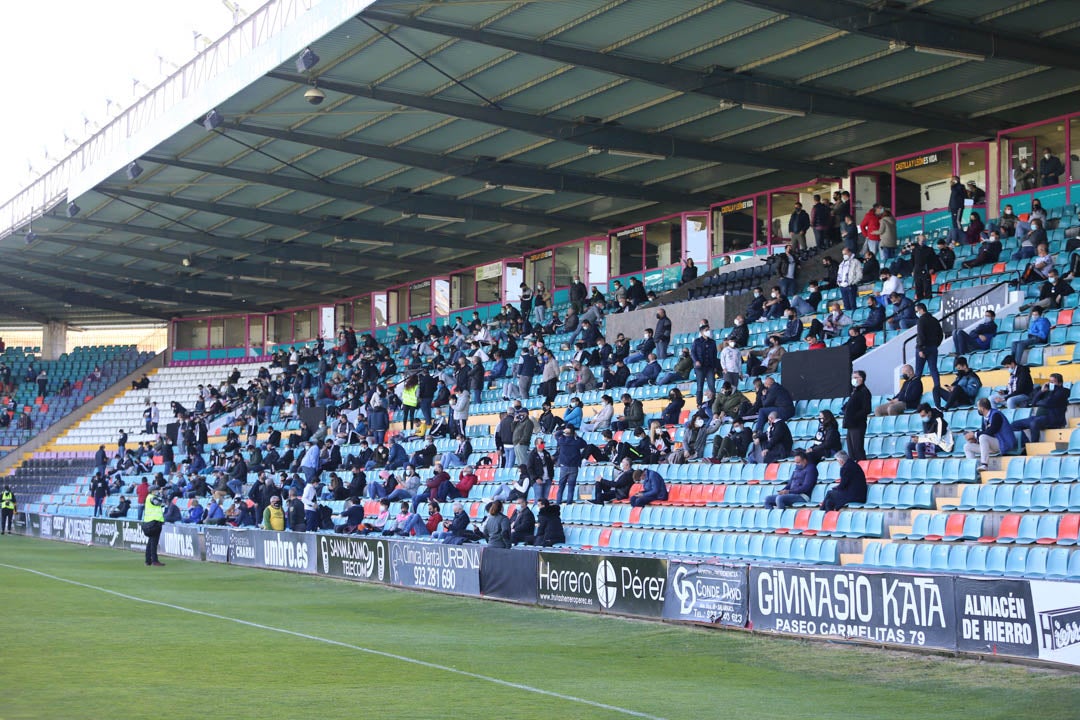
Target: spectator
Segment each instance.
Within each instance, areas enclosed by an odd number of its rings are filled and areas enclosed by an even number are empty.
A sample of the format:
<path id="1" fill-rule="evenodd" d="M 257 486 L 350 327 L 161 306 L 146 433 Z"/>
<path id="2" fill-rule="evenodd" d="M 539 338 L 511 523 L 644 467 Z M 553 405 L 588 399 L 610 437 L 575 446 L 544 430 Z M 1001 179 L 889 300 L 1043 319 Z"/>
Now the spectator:
<path id="1" fill-rule="evenodd" d="M 809 503 L 814 488 L 818 479 L 818 473 L 816 463 L 810 461 L 806 452 L 797 449 L 794 454 L 794 461 L 795 467 L 788 481 L 777 493 L 769 495 L 765 498 L 764 505 L 766 509 L 776 508 L 783 510 L 800 503 Z"/>
<path id="2" fill-rule="evenodd" d="M 1020 431 L 1022 444 L 1025 439 L 1025 430 L 1030 442 L 1039 442 L 1041 431 L 1045 429 L 1066 427 L 1067 423 L 1066 416 L 1069 400 L 1069 392 L 1064 386 L 1063 376 L 1058 373 L 1052 373 L 1048 382 L 1033 397 L 1030 404 L 1034 411 L 1033 415 L 1016 420 L 1012 425 L 1014 430 Z"/>
<path id="3" fill-rule="evenodd" d="M 962 232 L 962 216 L 965 206 L 967 198 L 967 193 L 958 176 L 952 176 L 949 183 L 950 189 L 950 194 L 948 206 L 950 218 L 950 229 L 949 240 L 955 243 L 959 242 Z"/>
<path id="4" fill-rule="evenodd" d="M 980 241 L 985 227 L 978 212 L 971 212 L 969 222 L 964 234 L 966 244 L 972 245 Z M 997 254 L 999 258 L 1001 249 L 998 249 Z M 995 230 L 991 235 L 997 235 Z M 999 240 L 998 245 L 1001 245 Z"/>
<path id="5" fill-rule="evenodd" d="M 982 386 L 981 380 L 975 372 L 971 370 L 965 357 L 959 356 L 954 359 L 954 371 L 956 375 L 954 382 L 943 387 L 934 387 L 933 394 L 936 405 L 941 409 L 947 411 L 961 406 L 970 405 L 974 403 Z"/>
<path id="6" fill-rule="evenodd" d="M 917 236 L 917 242 L 911 249 L 912 275 L 914 282 L 915 296 L 917 300 L 926 300 L 932 296 L 932 274 L 939 269 L 939 258 L 932 248 L 926 246 L 926 236 L 921 234 Z"/>
<path id="7" fill-rule="evenodd" d="M 532 545 L 535 539 L 536 519 L 528 505 L 528 501 L 525 497 L 517 499 L 517 508 L 510 522 L 510 542 L 513 545 L 521 544 Z"/>
<path id="8" fill-rule="evenodd" d="M 839 510 L 851 503 L 866 503 L 867 491 L 867 486 L 865 474 L 857 462 L 850 460 L 846 453 L 842 451 L 836 454 L 835 458 L 839 466 L 839 480 L 835 486 L 827 492 L 819 509 L 827 511 Z"/>
<path id="9" fill-rule="evenodd" d="M 712 459 L 719 462 L 727 458 L 745 459 L 752 440 L 752 431 L 745 424 L 742 418 L 735 416 L 727 436 L 722 437 L 718 432 L 714 437 Z"/>
<path id="10" fill-rule="evenodd" d="M 952 434 L 942 412 L 926 403 L 921 403 L 917 410 L 923 424 L 922 433 L 912 437 L 905 450 L 905 458 L 910 459 L 916 456 L 920 459 L 936 456 L 939 450 L 946 453 L 951 452 L 954 442 Z"/>
<path id="11" fill-rule="evenodd" d="M 486 540 L 490 548 L 508 549 L 512 546 L 511 539 L 511 525 L 509 520 L 503 512 L 503 502 L 494 499 L 487 507 L 488 515 L 482 528 L 476 528 L 478 534 Z"/>
<path id="12" fill-rule="evenodd" d="M 1019 362 L 1011 355 L 1007 355 L 1002 361 L 1003 367 L 1009 370 L 1009 381 L 1004 391 L 999 391 L 994 397 L 994 402 L 999 405 L 1004 405 L 1010 409 L 1029 406 L 1032 400 L 1034 388 L 1030 370 L 1027 366 Z"/>
<path id="13" fill-rule="evenodd" d="M 546 498 L 541 498 L 540 503 L 540 508 L 538 512 L 535 544 L 544 547 L 549 547 L 565 543 L 566 540 L 560 515 L 560 509 L 558 504 L 554 504 Z"/>
<path id="14" fill-rule="evenodd" d="M 1061 308 L 1066 297 L 1074 292 L 1070 284 L 1061 277 L 1057 270 L 1053 269 L 1049 271 L 1047 279 L 1040 288 L 1039 298 L 1036 302 L 1023 305 L 1020 309 L 1021 312 L 1037 307 L 1041 309 Z"/>
<path id="15" fill-rule="evenodd" d="M 862 323 L 856 328 L 860 333 L 873 332 L 878 332 L 884 330 L 885 320 L 885 310 L 878 297 L 871 294 L 867 296 L 867 306 L 868 312 Z"/>
<path id="16" fill-rule="evenodd" d="M 778 255 L 779 293 L 787 302 L 796 294 L 796 273 L 799 265 L 796 253 L 796 238 L 793 233 L 793 242 L 786 245 L 784 252 Z M 797 211 L 792 216 L 793 223 L 798 212 L 805 216 L 806 212 L 801 210 L 801 206 L 797 205 Z M 800 235 L 803 246 L 805 246 L 805 229 Z"/>
<path id="17" fill-rule="evenodd" d="M 91 479 L 90 492 L 94 502 L 93 517 L 104 516 L 103 504 L 109 493 L 109 484 L 105 476 L 98 474 Z"/>
<path id="18" fill-rule="evenodd" d="M 1028 348 L 1034 345 L 1044 344 L 1049 341 L 1050 323 L 1043 315 L 1043 310 L 1039 307 L 1032 307 L 1030 313 L 1026 338 L 1014 341 L 1012 347 L 1012 355 L 1019 364 L 1025 360 L 1025 353 Z"/>
<path id="19" fill-rule="evenodd" d="M 879 277 L 881 268 L 877 258 L 877 254 L 867 248 L 861 260 L 863 266 L 861 284 L 872 283 Z"/>
<path id="20" fill-rule="evenodd" d="M 835 302 L 830 305 L 830 312 L 826 317 L 823 324 L 824 330 L 824 336 L 827 338 L 835 338 L 846 332 L 845 328 L 851 325 L 852 321 L 851 317 L 845 314 L 839 302 Z"/>
<path id="21" fill-rule="evenodd" d="M 589 502 L 600 505 L 615 500 L 625 500 L 629 498 L 631 488 L 635 482 L 635 473 L 632 469 L 630 458 L 624 458 L 620 463 L 614 479 L 610 480 L 599 478 L 596 483 L 593 499 Z"/>
<path id="22" fill-rule="evenodd" d="M 795 416 L 794 402 L 789 391 L 772 377 L 766 377 L 764 383 L 765 392 L 761 402 L 761 407 L 757 414 L 757 419 L 754 431 L 759 434 L 763 431 L 766 421 L 770 414 L 775 412 L 780 420 L 786 421 Z"/>
<path id="23" fill-rule="evenodd" d="M 862 279 L 862 265 L 851 250 L 845 247 L 843 251 L 842 259 L 837 272 L 837 284 L 840 289 L 844 308 L 853 312 L 857 307 L 857 288 Z"/>
<path id="24" fill-rule="evenodd" d="M 681 413 L 685 405 L 685 401 L 681 392 L 678 388 L 674 388 L 669 391 L 668 396 L 669 401 L 661 413 L 660 421 L 661 425 L 675 425 L 679 423 Z"/>
<path id="25" fill-rule="evenodd" d="M 654 469 L 634 470 L 635 483 L 640 480 L 642 484 L 642 491 L 630 497 L 630 503 L 632 507 L 643 507 L 657 501 L 666 501 L 668 497 L 668 492 L 663 478 Z"/>
<path id="26" fill-rule="evenodd" d="M 224 511 L 216 495 L 212 496 L 207 506 L 203 521 L 203 525 L 218 526 L 223 526 L 227 523 Z"/>
<path id="27" fill-rule="evenodd" d="M 879 231 L 879 237 L 880 241 L 879 252 L 883 263 L 892 259 L 896 256 L 898 241 L 896 219 L 888 209 L 884 209 L 881 217 Z"/>
<path id="28" fill-rule="evenodd" d="M 271 497 L 270 503 L 264 510 L 261 527 L 265 530 L 283 531 L 286 529 L 285 514 L 282 507 L 282 502 L 280 496 L 275 495 Z M 317 529 L 317 521 L 315 526 Z"/>
<path id="29" fill-rule="evenodd" d="M 982 426 L 978 431 L 965 433 L 966 443 L 964 449 L 965 457 L 969 459 L 979 458 L 980 462 L 978 470 L 987 470 L 989 466 L 989 459 L 991 455 L 1003 455 L 1012 451 L 1015 447 L 1016 441 L 1012 427 L 1009 422 L 999 410 L 994 409 L 988 399 L 983 398 L 978 401 L 978 412 L 982 419 Z"/>
<path id="30" fill-rule="evenodd" d="M 790 302 L 779 286 L 771 288 L 769 298 L 764 304 L 764 319 L 779 319 L 785 314 L 790 306 Z"/>
<path id="31" fill-rule="evenodd" d="M 852 391 L 844 407 L 844 426 L 847 431 L 847 444 L 849 457 L 856 461 L 865 460 L 865 436 L 867 425 L 867 419 L 872 411 L 872 396 L 869 390 L 865 385 L 866 373 L 862 370 L 854 370 L 851 377 Z"/>
<path id="32" fill-rule="evenodd" d="M 988 350 L 997 332 L 996 313 L 991 309 L 987 309 L 984 314 L 984 319 L 968 332 L 957 328 L 953 333 L 954 351 L 957 355 L 965 355 L 972 351 Z"/>
<path id="33" fill-rule="evenodd" d="M 756 376 L 766 374 L 776 374 L 779 370 L 780 364 L 785 353 L 780 336 L 771 334 L 766 341 L 766 348 L 759 350 L 752 350 L 747 355 L 747 375 Z"/>
<path id="34" fill-rule="evenodd" d="M 715 378 L 717 366 L 717 347 L 708 324 L 704 324 L 699 327 L 699 337 L 695 338 L 691 347 L 691 357 L 693 361 L 697 383 L 696 394 L 697 405 L 701 405 L 704 390 L 706 386 L 710 392 L 715 392 Z"/>
<path id="35" fill-rule="evenodd" d="M 131 503 L 124 495 L 121 494 L 117 507 L 108 513 L 108 518 L 126 518 L 129 511 Z"/>
<path id="36" fill-rule="evenodd" d="M 557 504 L 563 504 L 565 495 L 565 502 L 572 504 L 575 500 L 577 476 L 588 445 L 577 436 L 573 428 L 568 426 L 563 429 L 563 435 L 558 439 L 556 455 L 559 468 L 559 478 L 557 496 Z"/>
<path id="37" fill-rule="evenodd" d="M 679 357 L 671 372 L 664 372 L 657 378 L 656 385 L 666 385 L 688 381 L 693 367 L 693 362 L 690 357 L 690 352 L 688 348 L 683 348 L 680 352 Z"/>
<path id="38" fill-rule="evenodd" d="M 610 428 L 614 415 L 613 398 L 609 395 L 603 395 L 601 398 L 601 407 L 589 420 L 581 425 L 582 432 L 599 432 Z M 573 427 L 571 422 L 565 423 Z"/>
<path id="39" fill-rule="evenodd" d="M 1039 161 L 1039 183 L 1040 187 L 1045 187 L 1059 184 L 1060 177 L 1064 172 L 1064 167 L 1060 159 L 1054 155 L 1049 147 L 1044 148 L 1042 159 Z"/>
<path id="40" fill-rule="evenodd" d="M 849 357 L 852 362 L 866 354 L 867 348 L 867 341 L 860 328 L 853 325 L 848 328 L 849 339 L 845 344 L 849 349 Z"/>
<path id="41" fill-rule="evenodd" d="M 900 415 L 915 410 L 920 403 L 923 391 L 921 378 L 915 374 L 914 370 L 909 363 L 901 367 L 900 375 L 902 383 L 899 392 L 890 400 L 875 408 L 875 415 L 879 417 Z"/>
<path id="42" fill-rule="evenodd" d="M 875 203 L 866 214 L 860 224 L 860 229 L 864 237 L 865 243 L 864 249 L 876 255 L 879 250 L 881 217 L 883 213 L 883 206 L 879 203 Z M 854 303 L 848 305 L 845 297 L 845 307 L 853 310 L 855 307 Z"/>
<path id="43" fill-rule="evenodd" d="M 829 244 L 827 236 L 831 228 L 830 208 L 826 203 L 822 202 L 820 194 L 814 194 L 813 199 L 814 203 L 810 212 L 810 222 L 814 233 L 815 241 L 815 247 L 819 249 L 823 249 Z"/>
<path id="44" fill-rule="evenodd" d="M 755 433 L 753 441 L 748 451 L 747 458 L 748 462 L 757 463 L 768 463 L 777 462 L 789 457 L 792 449 L 793 440 L 789 429 L 776 410 L 768 414 L 768 427 L 764 436 L 759 433 Z"/>
<path id="45" fill-rule="evenodd" d="M 917 317 L 916 352 L 917 356 L 915 368 L 915 376 L 922 377 L 924 367 L 928 367 L 935 388 L 940 388 L 940 380 L 938 368 L 938 351 L 944 337 L 940 321 L 928 312 L 925 304 L 920 302 L 914 306 Z"/>
<path id="46" fill-rule="evenodd" d="M 999 239 L 997 231 L 991 231 L 982 241 L 977 254 L 973 257 L 961 263 L 961 266 L 968 269 L 981 266 L 992 265 L 998 262 L 1002 249 L 1002 245 Z"/>
<path id="47" fill-rule="evenodd" d="M 651 384 L 656 384 L 662 372 L 662 368 L 655 353 L 648 354 L 648 362 L 642 370 L 630 378 L 626 383 L 626 387 L 633 388 L 642 387 Z"/>
<path id="48" fill-rule="evenodd" d="M 684 285 L 696 279 L 698 275 L 698 269 L 695 264 L 693 258 L 688 257 L 685 261 L 683 271 L 682 269 L 680 284 Z"/>
<path id="49" fill-rule="evenodd" d="M 827 409 L 821 409 L 818 414 L 819 426 L 815 434 L 814 443 L 806 452 L 806 456 L 811 463 L 815 464 L 832 457 L 841 449 L 841 436 L 838 423 L 833 413 Z"/>

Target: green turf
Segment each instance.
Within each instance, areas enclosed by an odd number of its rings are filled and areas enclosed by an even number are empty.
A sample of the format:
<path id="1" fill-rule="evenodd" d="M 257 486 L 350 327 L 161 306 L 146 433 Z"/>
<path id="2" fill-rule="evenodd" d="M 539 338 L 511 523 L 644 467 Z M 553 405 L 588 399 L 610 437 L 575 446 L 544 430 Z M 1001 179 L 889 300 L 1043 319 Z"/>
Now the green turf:
<path id="1" fill-rule="evenodd" d="M 167 568 L 147 568 L 135 553 L 6 536 L 0 539 L 0 561 L 123 593 L 419 659 L 662 718 L 1019 718 L 1077 718 L 1080 696 L 1077 675 L 1061 672 L 631 621 L 398 590 L 267 571 L 166 559 Z M 615 719 L 633 716 L 325 643 L 151 605 L 0 566 L 0 600 L 4 628 L 0 648 L 0 718 L 134 718 L 205 717 L 305 720 L 319 718 Z"/>

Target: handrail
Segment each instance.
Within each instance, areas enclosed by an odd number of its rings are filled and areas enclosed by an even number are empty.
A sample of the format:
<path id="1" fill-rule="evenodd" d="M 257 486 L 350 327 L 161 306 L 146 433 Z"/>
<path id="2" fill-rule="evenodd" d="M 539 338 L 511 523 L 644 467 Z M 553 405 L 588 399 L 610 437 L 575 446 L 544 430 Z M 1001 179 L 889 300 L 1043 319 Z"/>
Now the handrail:
<path id="1" fill-rule="evenodd" d="M 968 307 L 995 290 L 1002 285 L 1008 285 L 1004 282 L 999 282 L 989 285 L 985 290 L 940 318 L 943 321 L 954 316 L 962 310 Z M 908 364 L 907 353 L 908 344 L 917 339 L 917 333 L 906 338 L 902 345 L 902 364 Z"/>

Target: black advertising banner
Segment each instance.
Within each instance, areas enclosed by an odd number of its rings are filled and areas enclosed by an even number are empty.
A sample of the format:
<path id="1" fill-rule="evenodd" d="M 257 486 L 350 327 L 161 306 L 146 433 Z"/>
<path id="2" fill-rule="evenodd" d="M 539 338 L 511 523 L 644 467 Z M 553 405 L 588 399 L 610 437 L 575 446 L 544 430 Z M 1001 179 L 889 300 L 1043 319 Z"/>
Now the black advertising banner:
<path id="1" fill-rule="evenodd" d="M 97 518 L 93 520 L 93 545 L 141 552 L 145 551 L 146 537 L 142 532 L 140 523 L 132 520 Z"/>
<path id="2" fill-rule="evenodd" d="M 204 538 L 205 560 L 212 562 L 227 563 L 229 559 L 230 528 L 222 526 L 204 526 L 203 536 Z"/>
<path id="3" fill-rule="evenodd" d="M 662 618 L 668 572 L 667 561 L 653 558 L 540 552 L 538 564 L 538 602 L 543 605 L 573 609 Z"/>
<path id="4" fill-rule="evenodd" d="M 908 646 L 955 649 L 957 642 L 955 607 L 953 595 L 955 578 L 951 576 L 921 576 L 892 573 L 869 573 L 842 569 L 777 567 L 751 567 L 750 575 L 751 607 L 750 619 L 754 630 L 792 634 L 810 637 L 834 637 Z"/>
<path id="5" fill-rule="evenodd" d="M 480 574 L 482 547 L 475 545 L 451 545 L 440 543 L 390 540 L 389 545 L 391 584 L 410 588 L 423 589 L 475 596 L 480 595 Z"/>
<path id="6" fill-rule="evenodd" d="M 318 558 L 316 571 L 323 575 L 357 581 L 387 583 L 389 579 L 387 540 L 379 538 L 319 534 L 317 545 Z"/>
<path id="7" fill-rule="evenodd" d="M 850 381 L 852 369 L 850 352 L 846 345 L 815 350 L 789 352 L 785 354 L 785 362 L 781 364 L 781 382 L 785 388 L 789 388 L 793 399 L 797 400 L 824 398 L 845 397 L 850 394 Z"/>
<path id="8" fill-rule="evenodd" d="M 34 537 L 40 537 L 41 516 L 35 513 L 16 512 L 13 518 L 13 526 L 16 533 Z"/>
<path id="9" fill-rule="evenodd" d="M 986 294 L 972 302 L 977 297 L 987 290 L 987 285 L 951 290 L 941 296 L 941 306 L 942 327 L 947 337 L 956 329 L 964 329 L 983 320 L 986 309 L 994 310 L 996 314 L 1008 303 L 1009 293 L 1008 285 L 1002 283 Z M 958 310 L 955 316 L 949 316 L 949 313 Z M 959 309 L 970 301 L 971 304 Z"/>
<path id="10" fill-rule="evenodd" d="M 242 530 L 230 529 L 229 534 L 229 563 L 248 566 L 258 566 L 262 565 L 261 546 L 258 540 L 259 530 Z"/>
<path id="11" fill-rule="evenodd" d="M 537 603 L 537 575 L 538 551 L 530 547 L 512 549 L 486 548 L 481 558 L 480 585 L 480 595 L 532 604 Z"/>
<path id="12" fill-rule="evenodd" d="M 699 623 L 746 627 L 748 612 L 747 566 L 685 563 L 670 561 L 668 583 L 664 604 L 663 618 Z"/>
<path id="13" fill-rule="evenodd" d="M 1025 580 L 982 579 L 959 577 L 955 581 L 956 613 L 959 625 L 957 641 L 958 649 L 969 652 L 999 654 L 1034 658 L 1039 656 L 1038 634 L 1030 584 Z"/>
<path id="14" fill-rule="evenodd" d="M 180 558 L 196 560 L 203 560 L 203 538 L 198 526 L 167 523 L 163 526 L 159 542 L 159 553 Z"/>
<path id="15" fill-rule="evenodd" d="M 1071 582 L 1038 581 L 1032 580 L 1030 585 L 1038 632 L 1039 659 L 1076 666 L 1080 666 L 1080 583 Z"/>
<path id="16" fill-rule="evenodd" d="M 63 521 L 64 526 L 63 535 L 63 539 L 67 541 L 87 545 L 93 544 L 93 525 L 94 519 L 91 517 L 68 517 L 54 516 L 54 529 L 57 525 L 57 521 Z"/>
<path id="17" fill-rule="evenodd" d="M 258 534 L 259 552 L 261 567 L 307 573 L 316 573 L 316 537 L 312 534 L 283 531 L 263 531 Z"/>

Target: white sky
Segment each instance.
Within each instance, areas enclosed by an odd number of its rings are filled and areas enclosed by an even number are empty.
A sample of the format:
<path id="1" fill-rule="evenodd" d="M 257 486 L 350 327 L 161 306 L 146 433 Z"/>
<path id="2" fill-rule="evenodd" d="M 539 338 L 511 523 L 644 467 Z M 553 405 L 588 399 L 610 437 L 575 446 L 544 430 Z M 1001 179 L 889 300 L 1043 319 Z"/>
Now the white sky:
<path id="1" fill-rule="evenodd" d="M 41 174 L 76 147 L 65 143 L 64 135 L 80 143 L 93 134 L 95 123 L 100 126 L 147 91 L 132 82 L 137 79 L 151 88 L 174 70 L 171 65 L 159 61 L 158 55 L 179 66 L 195 56 L 195 31 L 214 41 L 232 26 L 233 13 L 221 0 L 4 0 L 4 20 L 0 34 L 5 53 L 4 69 L 0 73 L 0 97 L 4 98 L 5 111 L 0 117 L 0 203 L 10 198 L 31 181 L 30 164 Z M 264 0 L 243 0 L 239 5 L 249 13 L 263 4 Z M 45 160 L 46 148 L 53 161 Z M 106 98 L 115 101 L 108 109 Z"/>

